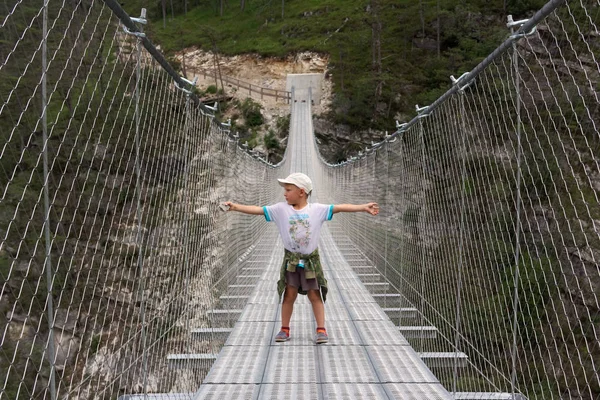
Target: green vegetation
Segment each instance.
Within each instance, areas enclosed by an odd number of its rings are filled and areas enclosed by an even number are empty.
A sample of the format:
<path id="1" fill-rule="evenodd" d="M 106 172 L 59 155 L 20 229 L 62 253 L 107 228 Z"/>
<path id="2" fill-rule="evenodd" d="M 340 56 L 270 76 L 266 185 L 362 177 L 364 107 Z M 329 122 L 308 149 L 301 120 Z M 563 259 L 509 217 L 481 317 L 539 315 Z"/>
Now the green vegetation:
<path id="1" fill-rule="evenodd" d="M 206 94 L 217 94 L 218 91 L 216 86 L 214 85 L 209 85 L 204 92 Z M 222 90 L 219 90 L 219 92 L 222 92 Z"/>
<path id="2" fill-rule="evenodd" d="M 181 2 L 174 2 L 174 17 L 162 28 L 161 8 L 150 8 L 150 37 L 170 53 L 191 45 L 228 54 L 251 52 L 280 57 L 305 50 L 330 54 L 329 70 L 335 86 L 332 120 L 358 128 L 370 127 L 388 129 L 396 115 L 405 120 L 414 114 L 414 103 L 428 104 L 449 87 L 448 76 L 469 70 L 507 36 L 502 13 L 524 16 L 542 5 L 537 1 L 511 1 L 505 11 L 482 0 L 457 3 L 446 0 L 434 1 L 286 1 L 283 18 L 280 9 L 265 0 L 250 0 L 242 12 L 231 0 L 220 17 L 217 0 L 189 2 L 186 14 Z M 118 160 L 133 151 L 131 102 L 132 82 L 119 82 L 91 67 L 100 60 L 110 60 L 111 76 L 132 76 L 132 66 L 114 62 L 117 57 L 98 30 L 86 37 L 89 49 L 67 36 L 48 73 L 50 86 L 55 87 L 47 108 L 50 138 L 47 145 L 51 159 L 50 193 L 56 194 L 50 216 L 54 270 L 53 296 L 56 301 L 67 292 L 78 304 L 92 301 L 76 274 L 98 274 L 103 267 L 98 260 L 86 259 L 85 249 L 79 249 L 72 242 L 107 235 L 90 221 L 90 214 L 109 220 L 133 202 L 136 189 L 130 163 L 110 162 L 94 154 L 104 148 Z M 41 71 L 39 56 L 21 78 L 19 90 L 8 102 L 0 118 L 0 179 L 8 186 L 0 211 L 0 228 L 12 230 L 0 253 L 0 278 L 11 281 L 0 306 L 0 317 L 6 325 L 7 303 L 17 312 L 43 316 L 45 293 L 39 286 L 44 258 L 42 235 L 43 208 L 40 195 L 44 179 L 39 154 L 44 145 L 38 122 L 41 114 L 40 101 L 34 101 L 25 113 L 26 100 L 36 91 Z M 515 193 L 513 160 L 501 160 L 487 153 L 470 155 L 463 190 L 469 204 L 471 221 L 497 237 L 466 237 L 465 264 L 467 275 L 464 292 L 477 301 L 466 302 L 465 335 L 472 342 L 498 349 L 496 363 L 505 362 L 508 331 L 481 329 L 500 317 L 504 325 L 512 324 L 515 231 L 512 204 Z M 600 143 L 590 119 L 583 119 L 586 108 L 582 98 L 565 97 L 558 100 L 572 105 L 572 109 L 542 109 L 538 121 L 524 121 L 524 167 L 520 190 L 531 194 L 545 208 L 564 211 L 548 229 L 558 230 L 577 218 L 577 210 L 589 210 L 590 218 L 600 218 L 595 191 L 571 173 L 555 178 L 568 169 L 583 176 Z M 516 322 L 529 358 L 520 366 L 523 377 L 536 351 L 534 340 L 545 335 L 549 325 L 570 331 L 573 341 L 559 350 L 567 359 L 568 348 L 592 341 L 598 317 L 572 325 L 570 321 L 550 321 L 549 308 L 564 288 L 547 286 L 553 276 L 561 275 L 560 262 L 569 257 L 562 249 L 550 254 L 535 254 L 538 248 L 553 250 L 556 242 L 523 234 L 520 245 L 525 249 L 519 261 L 519 311 Z M 153 209 L 175 192 L 182 159 L 152 159 L 159 147 L 167 148 L 181 140 L 183 104 L 174 100 L 169 104 L 168 137 L 146 142 L 144 166 L 150 170 L 168 161 L 164 175 L 145 183 L 169 188 L 149 194 L 148 207 Z M 265 124 L 260 105 L 249 99 L 221 107 L 234 107 L 240 113 L 231 118 L 234 127 L 251 148 L 263 144 L 271 156 L 276 154 L 291 125 L 289 116 L 277 119 L 276 126 L 261 139 L 257 131 Z M 436 182 L 432 173 L 446 170 L 461 161 L 450 144 L 437 141 L 442 135 L 430 135 L 423 140 L 429 153 L 446 152 L 437 166 L 429 165 L 431 188 L 425 200 L 430 206 L 451 190 L 442 173 Z M 412 238 L 419 245 L 429 240 L 420 231 L 424 219 L 433 217 L 430 210 L 409 197 L 402 200 L 414 201 L 397 214 Z M 17 353 L 13 367 L 21 374 L 25 361 L 46 369 L 39 345 L 29 355 L 24 348 L 17 349 L 8 336 L 4 354 Z M 23 70 L 21 61 L 7 64 L 0 72 L 0 91 L 9 93 Z M 411 280 L 412 267 L 428 257 L 425 248 L 405 246 L 399 259 Z M 142 137 L 149 137 L 158 123 L 149 103 L 140 110 L 145 117 Z M 42 35 L 35 24 L 19 51 L 31 55 Z M 545 157 L 571 140 L 575 148 L 591 149 L 567 160 L 568 154 Z M 542 382 L 529 393 L 544 399 L 564 388 Z M 373 27 L 381 21 L 381 60 L 373 62 Z M 515 138 L 503 132 L 490 139 L 491 146 L 516 148 Z M 180 310 L 174 309 L 156 324 L 160 332 L 170 331 Z M 146 69 L 141 84 L 148 98 L 154 98 L 157 84 Z M 88 337 L 93 353 L 110 339 L 92 331 Z M 576 231 L 564 236 L 565 246 L 576 246 L 587 232 Z M 587 358 L 581 367 L 592 369 L 590 360 L 597 359 L 598 348 L 580 351 Z M 437 281 L 436 270 L 431 271 L 432 291 L 448 290 L 449 283 Z M 121 259 L 119 267 L 132 268 L 139 253 L 133 251 Z M 9 398 L 15 397 L 19 381 L 9 381 L 5 390 Z M 453 304 L 436 304 L 433 297 L 430 303 L 452 317 Z M 0 43 L 3 55 L 11 51 L 16 36 Z M 22 378 L 25 386 L 31 387 L 36 375 L 31 368 Z M 132 15 L 138 15 L 142 2 L 125 2 Z M 23 21 L 30 21 L 39 8 L 23 9 Z M 482 277 L 481 264 L 494 266 L 489 280 Z M 388 241 L 401 248 L 406 237 L 390 235 Z M 74 25 L 82 24 L 84 9 L 73 8 L 75 14 Z M 522 214 L 534 218 L 533 204 L 524 202 Z M 223 91 L 212 85 L 199 95 L 220 95 Z M 542 135 L 546 126 L 556 125 L 559 135 Z M 122 175 L 122 184 L 110 186 L 107 179 Z M 111 242 L 101 241 L 99 252 L 110 251 Z M 587 235 L 593 248 L 599 248 L 597 236 Z M 146 228 L 158 224 L 149 211 Z M 0 370 L 4 372 L 9 366 L 7 357 L 2 357 Z M 108 16 L 103 16 L 98 25 L 110 27 Z M 498 316 L 498 304 L 506 305 L 507 312 Z M 409 155 L 417 166 L 421 153 Z M 440 41 L 436 40 L 438 15 L 440 19 Z M 60 39 L 51 35 L 50 41 L 55 48 Z M 197 219 L 197 226 L 207 227 L 210 223 Z M 501 101 L 492 93 L 486 102 Z M 66 29 L 58 20 L 56 33 Z M 21 32 L 23 26 L 12 27 L 10 32 Z M 448 247 L 454 244 L 455 237 L 447 237 Z M 541 171 L 529 170 L 530 166 L 543 166 Z M 32 266 L 25 274 L 22 262 Z M 92 111 L 104 117 L 90 118 Z M 100 119 L 103 127 L 92 125 Z M 342 161 L 346 154 L 335 154 Z"/>
<path id="3" fill-rule="evenodd" d="M 166 12 L 163 19 L 162 3 L 143 0 L 125 0 L 124 7 L 135 17 L 143 6 L 148 8 L 151 23 L 147 28 L 151 39 L 169 53 L 193 46 L 225 54 L 256 53 L 266 56 L 282 57 L 302 51 L 311 51 L 330 55 L 329 69 L 334 85 L 333 120 L 360 129 L 371 127 L 389 130 L 395 117 L 405 121 L 414 115 L 414 104 L 429 104 L 450 87 L 449 75 L 457 75 L 470 70 L 508 36 L 505 14 L 513 14 L 515 18 L 524 17 L 545 4 L 543 0 L 514 0 L 506 2 L 474 0 L 459 3 L 448 0 L 399 1 L 395 0 L 304 0 L 290 0 L 275 4 L 270 0 L 246 0 L 242 10 L 242 2 L 219 0 L 187 2 L 187 12 L 183 0 L 165 2 Z"/>
<path id="4" fill-rule="evenodd" d="M 291 119 L 291 117 L 288 113 L 288 115 L 281 117 L 277 117 L 276 120 L 276 127 L 278 131 L 278 136 L 282 138 L 287 136 L 289 130 Z"/>
<path id="5" fill-rule="evenodd" d="M 0 304 L 0 319 L 4 328 L 12 333 L 5 335 L 0 361 L 0 375 L 9 377 L 3 392 L 10 398 L 22 397 L 25 389 L 30 397 L 40 396 L 45 387 L 40 382 L 47 378 L 48 365 L 42 358 L 48 326 L 45 316 L 46 300 L 44 217 L 42 148 L 48 147 L 49 174 L 51 258 L 54 310 L 64 310 L 75 304 L 90 304 L 100 301 L 87 284 L 85 277 L 105 276 L 110 285 L 111 276 L 101 258 L 93 255 L 96 251 L 111 253 L 125 229 L 113 222 L 118 218 L 122 225 L 133 223 L 126 216 L 133 206 L 136 190 L 134 163 L 127 156 L 134 153 L 135 118 L 132 93 L 135 83 L 134 65 L 127 53 L 128 46 L 123 42 L 123 52 L 119 54 L 112 41 L 115 29 L 121 29 L 99 3 L 91 9 L 78 3 L 50 3 L 50 16 L 55 19 L 59 12 L 73 17 L 53 20 L 53 29 L 48 36 L 49 52 L 47 122 L 48 142 L 44 143 L 41 124 L 42 104 L 39 82 L 42 75 L 40 52 L 31 60 L 42 39 L 41 23 L 35 23 L 22 39 L 23 21 L 33 21 L 41 5 L 18 7 L 19 14 L 7 20 L 6 35 L 0 43 L 0 54 L 8 55 L 19 39 L 19 46 L 0 72 L 0 89 L 4 96 L 0 124 L 0 192 L 2 196 L 0 211 L 0 233 L 3 238 L 0 248 L 0 276 L 5 283 Z M 165 114 L 154 112 L 155 102 L 141 102 L 140 111 L 142 118 L 141 137 L 153 139 L 142 142 L 142 173 L 146 172 L 145 188 L 165 185 L 150 194 L 144 217 L 149 228 L 155 221 L 155 201 L 159 198 L 161 207 L 177 190 L 182 161 L 174 156 L 166 160 L 155 160 L 158 150 L 181 143 L 184 103 L 173 98 Z M 163 83 L 152 67 L 142 68 L 142 98 L 156 99 Z M 83 340 L 91 340 L 94 352 L 107 341 L 91 329 L 87 332 L 78 332 Z M 119 268 L 134 268 L 138 252 L 119 255 Z M 29 316 L 22 337 L 17 336 L 23 327 L 17 318 L 9 325 L 7 316 L 11 311 L 17 316 Z M 34 345 L 28 337 L 39 321 L 40 330 Z M 171 168 L 163 166 L 164 174 L 155 173 L 162 161 L 168 161 Z M 62 375 L 69 376 L 78 366 L 67 366 Z M 5 16 L 12 6 L 5 3 L 0 8 Z M 98 312 L 116 306 L 99 303 Z M 157 129 L 161 125 L 169 133 L 161 136 Z M 90 251 L 89 242 L 98 247 Z M 97 22 L 95 30 L 88 25 Z M 95 326 L 99 331 L 107 327 Z"/>
<path id="6" fill-rule="evenodd" d="M 242 102 L 241 102 L 237 108 L 240 110 L 244 118 L 247 127 L 251 128 L 255 128 L 263 124 L 264 120 L 261 111 L 262 108 L 260 104 L 256 102 L 249 98 L 247 98 Z"/>
<path id="7" fill-rule="evenodd" d="M 276 149 L 278 149 L 280 146 L 275 134 L 271 129 L 264 138 L 265 147 L 269 150 Z"/>
<path id="8" fill-rule="evenodd" d="M 236 110 L 232 117 L 232 127 L 240 136 L 240 143 L 248 142 L 249 148 L 253 148 L 259 145 L 258 129 L 263 125 L 264 121 L 262 113 L 262 106 L 250 98 L 246 98 L 243 102 L 235 99 L 226 107 L 232 107 Z"/>
<path id="9" fill-rule="evenodd" d="M 17 371 L 27 371 L 23 376 L 19 376 L 19 379 L 8 379 L 3 389 L 3 394 L 9 398 L 15 399 L 21 397 L 17 394 L 23 395 L 23 382 L 28 383 L 35 382 L 38 374 L 37 368 L 45 373 L 50 369 L 47 361 L 44 357 L 43 346 L 38 344 L 31 346 L 16 348 L 16 346 L 9 341 L 3 342 L 3 351 L 6 354 L 16 354 L 15 361 L 11 364 L 8 359 L 4 357 L 0 357 L 0 374 L 7 377 L 7 372 L 11 367 L 13 375 Z M 30 397 L 42 396 L 44 387 L 36 387 L 35 390 L 30 392 Z M 35 365 L 36 368 L 26 368 L 27 365 Z M 35 386 L 28 386 L 26 390 L 31 390 Z"/>

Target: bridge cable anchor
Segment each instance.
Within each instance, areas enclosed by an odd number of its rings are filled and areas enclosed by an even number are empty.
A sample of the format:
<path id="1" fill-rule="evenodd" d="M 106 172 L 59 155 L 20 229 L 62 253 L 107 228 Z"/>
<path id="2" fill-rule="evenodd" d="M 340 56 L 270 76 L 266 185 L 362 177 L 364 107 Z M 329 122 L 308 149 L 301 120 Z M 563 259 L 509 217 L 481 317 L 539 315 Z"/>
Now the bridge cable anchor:
<path id="1" fill-rule="evenodd" d="M 147 24 L 146 13 L 146 9 L 142 8 L 141 12 L 141 16 L 139 18 L 131 17 L 130 18 L 131 21 L 144 25 Z M 122 27 L 125 33 L 136 36 L 136 37 L 141 38 L 145 38 L 146 34 L 142 32 L 137 32 L 131 31 L 123 24 L 122 23 Z"/>
<path id="2" fill-rule="evenodd" d="M 210 106 L 205 104 L 204 106 L 213 112 L 216 112 L 218 109 L 218 102 L 215 102 L 213 106 Z"/>
<path id="3" fill-rule="evenodd" d="M 521 27 L 522 26 L 529 21 L 529 19 L 525 19 L 516 21 L 514 21 L 512 15 L 508 15 L 507 18 L 508 21 L 506 25 L 510 28 L 515 28 L 513 27 L 517 26 Z M 537 25 L 536 25 L 528 32 L 513 34 L 509 37 L 510 39 L 514 40 L 529 36 L 530 36 L 536 33 L 537 29 Z"/>
<path id="4" fill-rule="evenodd" d="M 238 133 L 236 132 L 232 134 L 230 139 L 228 140 L 231 142 L 238 142 L 238 141 L 240 137 Z M 230 132 L 229 130 L 228 132 Z"/>
<path id="5" fill-rule="evenodd" d="M 181 80 L 189 85 L 193 87 L 195 87 L 197 82 L 198 77 L 195 77 L 193 81 L 191 81 L 185 78 L 181 77 L 180 78 Z M 176 88 L 187 94 L 188 96 L 192 94 L 192 90 L 190 90 L 180 87 L 177 81 L 174 81 L 174 86 L 175 84 Z"/>
<path id="6" fill-rule="evenodd" d="M 408 123 L 398 123 L 400 122 L 396 120 L 395 122 L 396 128 L 397 129 L 396 133 L 400 133 L 406 130 L 407 128 Z"/>
<path id="7" fill-rule="evenodd" d="M 384 141 L 388 143 L 392 143 L 396 141 L 397 139 L 396 135 L 402 132 L 398 130 L 394 133 L 395 134 L 389 135 L 386 130 L 386 133 L 384 139 Z M 398 121 L 396 121 L 396 125 L 398 128 Z"/>
<path id="8" fill-rule="evenodd" d="M 419 107 L 418 103 L 417 105 L 415 105 L 416 112 L 418 113 L 417 118 L 423 118 L 429 116 L 429 106 Z"/>
<path id="9" fill-rule="evenodd" d="M 225 133 L 229 135 L 231 132 L 231 118 L 229 118 L 227 122 L 221 122 L 220 127 L 221 130 Z M 231 139 L 230 137 L 229 141 L 235 141 L 235 139 Z"/>
<path id="10" fill-rule="evenodd" d="M 457 86 L 458 90 L 461 94 L 465 92 L 463 91 L 468 88 L 473 82 L 472 80 L 464 85 L 462 87 L 461 85 L 461 81 L 463 81 L 467 76 L 470 72 L 464 72 L 460 77 L 456 78 L 452 75 L 450 77 L 453 86 Z"/>

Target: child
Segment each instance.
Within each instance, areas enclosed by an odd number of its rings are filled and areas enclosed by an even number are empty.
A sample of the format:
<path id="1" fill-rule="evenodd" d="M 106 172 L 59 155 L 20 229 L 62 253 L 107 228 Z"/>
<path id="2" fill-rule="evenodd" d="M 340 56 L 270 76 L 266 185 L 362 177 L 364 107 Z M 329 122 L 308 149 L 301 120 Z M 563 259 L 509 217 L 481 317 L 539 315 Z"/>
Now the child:
<path id="1" fill-rule="evenodd" d="M 333 214 L 340 212 L 355 212 L 364 211 L 376 216 L 380 210 L 376 202 L 359 205 L 348 204 L 330 205 L 315 203 L 308 204 L 308 198 L 312 190 L 312 182 L 309 177 L 301 173 L 293 173 L 284 179 L 278 179 L 280 185 L 284 187 L 284 196 L 286 201 L 265 207 L 242 205 L 229 202 L 224 203 L 230 210 L 249 214 L 264 215 L 267 221 L 276 223 L 284 245 L 285 253 L 278 284 L 279 297 L 284 293 L 282 305 L 282 328 L 275 338 L 276 342 L 284 342 L 290 339 L 289 323 L 292 315 L 294 303 L 298 293 L 308 295 L 317 324 L 316 343 L 327 343 L 328 337 L 325 327 L 324 303 L 327 292 L 327 282 L 324 276 L 317 249 L 321 227 L 324 222 L 332 219 Z"/>

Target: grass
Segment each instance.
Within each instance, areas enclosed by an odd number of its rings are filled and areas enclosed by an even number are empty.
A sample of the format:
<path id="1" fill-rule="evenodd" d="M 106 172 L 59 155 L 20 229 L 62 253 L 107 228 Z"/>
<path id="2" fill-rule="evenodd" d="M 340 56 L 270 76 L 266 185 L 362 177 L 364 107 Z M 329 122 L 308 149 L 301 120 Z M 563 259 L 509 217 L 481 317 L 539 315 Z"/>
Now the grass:
<path id="1" fill-rule="evenodd" d="M 501 10 L 501 2 L 495 5 L 488 2 L 470 0 L 459 4 L 448 0 L 439 0 L 440 32 L 440 56 L 435 49 L 417 47 L 416 42 L 426 40 L 436 42 L 438 9 L 436 0 L 422 0 L 423 24 L 421 22 L 419 2 L 407 0 L 379 0 L 377 14 L 372 1 L 356 0 L 341 1 L 325 0 L 286 1 L 282 17 L 282 3 L 265 0 L 248 1 L 245 10 L 241 12 L 238 1 L 227 1 L 222 17 L 219 13 L 218 1 L 189 3 L 188 12 L 184 14 L 183 3 L 175 2 L 175 15 L 173 19 L 170 8 L 164 28 L 160 2 L 151 4 L 146 0 L 133 0 L 124 2 L 124 7 L 133 15 L 138 15 L 141 7 L 148 7 L 150 23 L 146 29 L 152 41 L 159 44 L 168 55 L 188 47 L 197 47 L 207 50 L 217 50 L 224 54 L 257 53 L 264 56 L 283 57 L 303 51 L 310 51 L 330 55 L 329 69 L 334 85 L 335 101 L 331 118 L 338 123 L 344 123 L 356 128 L 372 127 L 389 130 L 395 115 L 414 116 L 414 104 L 429 104 L 451 87 L 449 77 L 470 70 L 508 36 Z M 372 25 L 378 19 L 381 23 L 381 68 L 379 72 L 372 66 Z M 508 11 L 516 16 L 525 14 L 542 6 L 539 1 L 508 2 Z M 382 92 L 379 96 L 373 88 L 382 84 Z M 381 107 L 376 111 L 377 102 L 388 106 Z"/>

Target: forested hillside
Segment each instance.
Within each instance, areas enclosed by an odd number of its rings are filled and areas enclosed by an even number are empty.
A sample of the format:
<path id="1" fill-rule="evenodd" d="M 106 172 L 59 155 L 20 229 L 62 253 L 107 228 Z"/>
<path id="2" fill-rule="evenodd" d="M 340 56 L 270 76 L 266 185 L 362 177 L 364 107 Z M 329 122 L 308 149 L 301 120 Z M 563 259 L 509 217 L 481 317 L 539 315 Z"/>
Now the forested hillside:
<path id="1" fill-rule="evenodd" d="M 392 130 L 394 120 L 406 121 L 415 115 L 415 104 L 428 105 L 450 87 L 450 75 L 457 76 L 470 70 L 507 37 L 506 17 L 525 18 L 543 6 L 544 0 L 469 0 L 460 2 L 447 0 L 309 0 L 240 0 L 166 0 L 151 2 L 144 0 L 126 0 L 122 3 L 131 15 L 137 16 L 143 6 L 148 9 L 150 18 L 150 37 L 168 53 L 194 46 L 228 55 L 248 52 L 279 57 L 305 50 L 326 53 L 330 58 L 329 73 L 334 85 L 334 98 L 330 118 L 333 123 L 348 125 L 352 131 L 371 129 Z"/>

